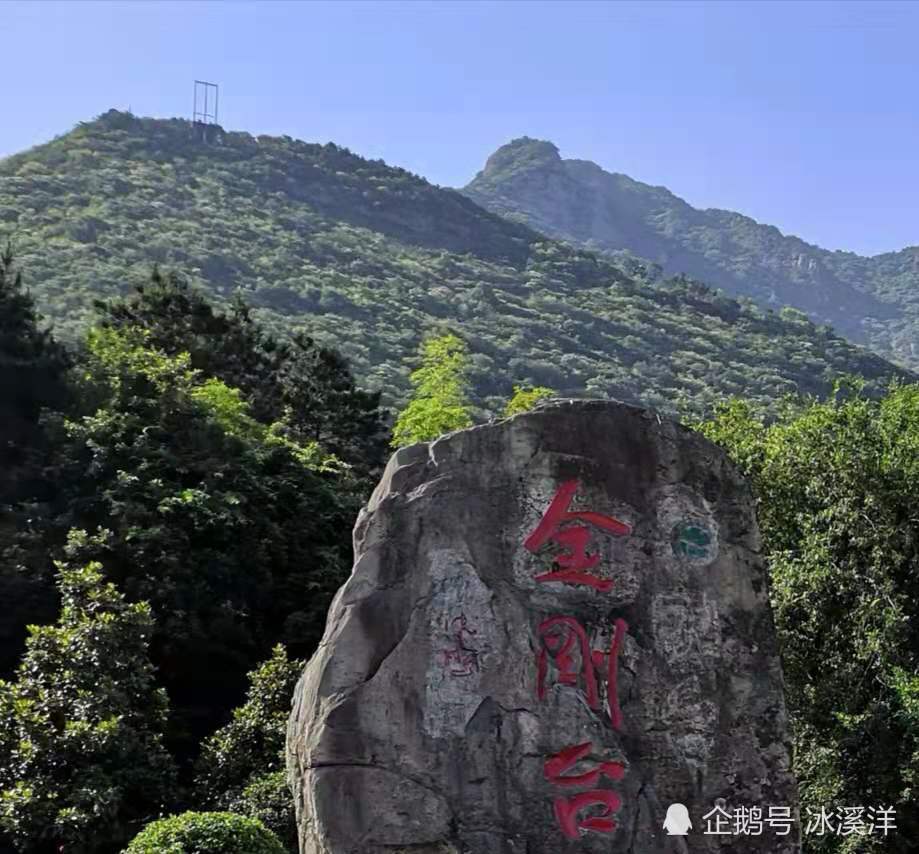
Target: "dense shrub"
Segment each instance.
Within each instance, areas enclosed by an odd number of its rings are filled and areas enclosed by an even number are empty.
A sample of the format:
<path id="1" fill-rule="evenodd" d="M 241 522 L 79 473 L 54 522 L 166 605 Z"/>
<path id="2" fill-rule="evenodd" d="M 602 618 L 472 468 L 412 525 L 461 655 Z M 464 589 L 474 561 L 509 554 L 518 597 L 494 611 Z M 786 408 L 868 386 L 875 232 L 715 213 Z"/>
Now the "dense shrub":
<path id="1" fill-rule="evenodd" d="M 285 854 L 284 848 L 276 836 L 257 820 L 232 813 L 187 813 L 158 820 L 149 825 L 130 843 L 123 854 Z"/>

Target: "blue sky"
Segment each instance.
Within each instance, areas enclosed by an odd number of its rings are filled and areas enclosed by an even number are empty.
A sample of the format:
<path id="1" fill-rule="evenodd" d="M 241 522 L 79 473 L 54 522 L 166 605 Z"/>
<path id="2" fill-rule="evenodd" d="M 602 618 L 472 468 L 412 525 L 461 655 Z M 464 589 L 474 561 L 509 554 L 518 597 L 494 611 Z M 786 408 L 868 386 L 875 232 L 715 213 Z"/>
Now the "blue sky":
<path id="1" fill-rule="evenodd" d="M 735 209 L 822 246 L 875 255 L 919 242 L 919 2 L 867 2 L 598 2 L 280 2 L 12 2 L 2 3 L 3 119 L 0 123 L 0 156 L 40 143 L 113 106 L 159 117 L 190 116 L 194 78 L 213 80 L 221 85 L 221 122 L 226 128 L 341 144 L 367 157 L 382 158 L 445 186 L 466 184 L 496 147 L 521 134 L 553 140 L 565 157 L 585 158 L 645 182 L 666 186 L 695 206 Z"/>

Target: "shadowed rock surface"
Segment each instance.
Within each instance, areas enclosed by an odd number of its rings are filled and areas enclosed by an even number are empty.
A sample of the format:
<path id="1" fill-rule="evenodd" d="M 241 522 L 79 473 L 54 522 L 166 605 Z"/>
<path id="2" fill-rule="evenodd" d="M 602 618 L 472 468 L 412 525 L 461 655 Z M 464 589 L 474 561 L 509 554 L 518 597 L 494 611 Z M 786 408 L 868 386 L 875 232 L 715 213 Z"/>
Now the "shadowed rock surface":
<path id="1" fill-rule="evenodd" d="M 752 501 L 746 483 L 720 450 L 700 436 L 649 411 L 608 401 L 557 401 L 509 420 L 466 430 L 396 452 L 354 530 L 356 567 L 332 604 L 324 638 L 297 687 L 288 736 L 288 766 L 295 793 L 302 854 L 556 854 L 568 852 L 798 852 L 799 828 L 781 673 Z M 705 820 L 719 798 L 732 818 L 737 807 L 789 806 L 795 821 L 787 836 L 767 825 L 759 836 L 704 835 Z M 672 802 L 684 803 L 694 827 L 687 836 L 670 836 L 661 827 Z M 581 584 L 537 578 L 568 570 Z"/>

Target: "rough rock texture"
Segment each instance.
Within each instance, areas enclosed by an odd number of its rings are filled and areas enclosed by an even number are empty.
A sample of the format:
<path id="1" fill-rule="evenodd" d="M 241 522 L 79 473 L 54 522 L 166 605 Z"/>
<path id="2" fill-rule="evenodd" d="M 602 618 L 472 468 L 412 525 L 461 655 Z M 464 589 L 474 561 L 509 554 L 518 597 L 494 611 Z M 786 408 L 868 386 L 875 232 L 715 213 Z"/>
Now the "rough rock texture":
<path id="1" fill-rule="evenodd" d="M 288 736 L 288 755 L 303 854 L 492 854 L 557 854 L 567 852 L 798 852 L 799 829 L 781 674 L 755 517 L 747 485 L 719 449 L 696 434 L 645 410 L 606 401 L 560 401 L 500 423 L 465 430 L 396 452 L 355 528 L 356 565 L 332 605 L 324 638 L 297 687 Z M 787 836 L 767 825 L 759 836 L 704 834 L 704 817 L 718 801 L 733 820 L 737 807 L 789 806 L 795 822 Z M 683 803 L 694 826 L 687 836 L 670 835 L 661 828 L 671 802 Z M 568 583 L 537 577 L 559 572 L 575 573 Z"/>

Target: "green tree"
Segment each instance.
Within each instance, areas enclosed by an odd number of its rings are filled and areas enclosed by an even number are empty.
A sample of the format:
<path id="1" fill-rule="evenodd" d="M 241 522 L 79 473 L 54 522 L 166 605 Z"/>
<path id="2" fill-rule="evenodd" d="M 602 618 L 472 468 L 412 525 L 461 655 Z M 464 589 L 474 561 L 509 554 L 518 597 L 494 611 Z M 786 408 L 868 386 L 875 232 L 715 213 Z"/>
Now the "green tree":
<path id="1" fill-rule="evenodd" d="M 125 299 L 95 303 L 105 325 L 118 329 L 139 328 L 149 332 L 149 344 L 171 356 L 187 353 L 190 367 L 240 390 L 256 420 L 268 423 L 284 420 L 289 434 L 301 442 L 315 441 L 351 465 L 364 482 L 364 492 L 371 488 L 385 464 L 389 433 L 387 411 L 380 408 L 380 393 L 359 390 L 346 360 L 334 349 L 317 345 L 311 337 L 299 332 L 282 339 L 267 333 L 254 319 L 249 305 L 237 294 L 227 312 L 218 311 L 206 294 L 190 286 L 185 279 L 173 272 L 165 275 L 155 268 L 150 282 Z"/>
<path id="2" fill-rule="evenodd" d="M 170 356 L 151 345 L 147 329 L 96 329 L 89 337 L 81 369 L 81 397 L 89 413 L 63 422 L 58 477 L 68 505 L 62 521 L 95 534 L 69 543 L 72 560 L 98 560 L 131 601 L 149 600 L 158 617 L 151 651 L 175 711 L 170 723 L 169 744 L 183 765 L 196 754 L 198 741 L 214 731 L 243 697 L 247 674 L 280 640 L 299 656 L 309 654 L 322 633 L 327 606 L 351 565 L 350 530 L 359 505 L 345 470 L 315 443 L 301 445 L 286 435 L 284 424 L 265 425 L 253 418 L 240 391 L 191 367 L 189 354 Z"/>
<path id="3" fill-rule="evenodd" d="M 26 624 L 51 622 L 57 613 L 53 568 L 39 530 L 55 499 L 55 483 L 46 473 L 52 448 L 42 422 L 42 411 L 64 407 L 68 400 L 66 376 L 70 359 L 48 330 L 43 328 L 31 296 L 24 290 L 20 273 L 15 268 L 9 243 L 0 257 L 0 427 L 0 602 L 5 603 L 0 610 L 0 677 L 11 675 L 24 646 Z"/>
<path id="4" fill-rule="evenodd" d="M 421 344 L 421 366 L 411 374 L 410 380 L 414 390 L 407 406 L 398 416 L 393 432 L 392 447 L 398 447 L 435 439 L 444 433 L 470 426 L 472 422 L 468 380 L 469 364 L 468 348 L 456 334 L 449 333 L 428 339 Z"/>
<path id="5" fill-rule="evenodd" d="M 782 416 L 770 425 L 748 405 L 736 400 L 723 406 L 713 420 L 699 426 L 704 434 L 723 445 L 752 481 L 771 579 L 771 595 L 781 644 L 796 745 L 796 768 L 805 809 L 833 805 L 896 807 L 898 831 L 887 837 L 811 837 L 807 843 L 812 852 L 906 852 L 913 849 L 919 830 L 919 565 L 919 385 L 894 386 L 882 401 L 863 397 L 860 382 L 838 383 L 833 401 L 786 403 Z"/>
<path id="6" fill-rule="evenodd" d="M 515 385 L 513 395 L 507 403 L 503 413 L 505 418 L 524 412 L 532 410 L 540 401 L 553 397 L 556 393 L 553 389 L 541 386 L 532 387 Z"/>
<path id="7" fill-rule="evenodd" d="M 349 464 L 365 494 L 375 486 L 388 459 L 390 434 L 390 413 L 380 406 L 380 392 L 369 392 L 358 388 L 347 361 L 336 349 L 317 345 L 313 338 L 297 332 L 283 347 L 283 358 L 278 369 L 282 403 L 295 436 L 301 441 L 313 441 Z"/>
<path id="8" fill-rule="evenodd" d="M 15 269 L 11 245 L 0 254 L 0 402 L 3 408 L 3 417 L 0 421 L 0 504 L 17 502 L 23 495 L 32 497 L 36 490 L 47 491 L 47 484 L 40 481 L 40 464 L 35 458 L 43 444 L 39 420 L 43 408 L 60 408 L 65 403 L 67 390 L 65 375 L 69 362 L 67 355 L 48 330 L 40 326 L 41 319 L 35 308 L 31 295 L 24 290 L 20 273 Z"/>
<path id="9" fill-rule="evenodd" d="M 185 813 L 151 822 L 125 849 L 124 854 L 285 854 L 285 849 L 276 836 L 256 819 L 225 812 Z"/>
<path id="10" fill-rule="evenodd" d="M 60 844 L 87 854 L 117 851 L 149 817 L 161 811 L 169 800 L 174 780 L 174 765 L 162 743 L 167 714 L 166 692 L 154 685 L 154 670 L 148 654 L 154 623 L 148 603 L 128 603 L 112 584 L 104 582 L 99 564 L 74 567 L 61 562 L 58 576 L 63 608 L 57 625 L 31 628 L 26 652 L 14 683 L 0 682 L 0 824 L 22 852 L 45 852 Z"/>
<path id="11" fill-rule="evenodd" d="M 198 765 L 196 784 L 198 803 L 209 809 L 222 809 L 258 818 L 282 840 L 289 850 L 296 852 L 296 833 L 293 798 L 286 781 L 284 752 L 287 726 L 295 686 L 306 662 L 300 660 L 290 660 L 283 645 L 276 645 L 270 659 L 249 674 L 250 684 L 246 703 L 234 710 L 232 721 L 204 742 Z"/>

